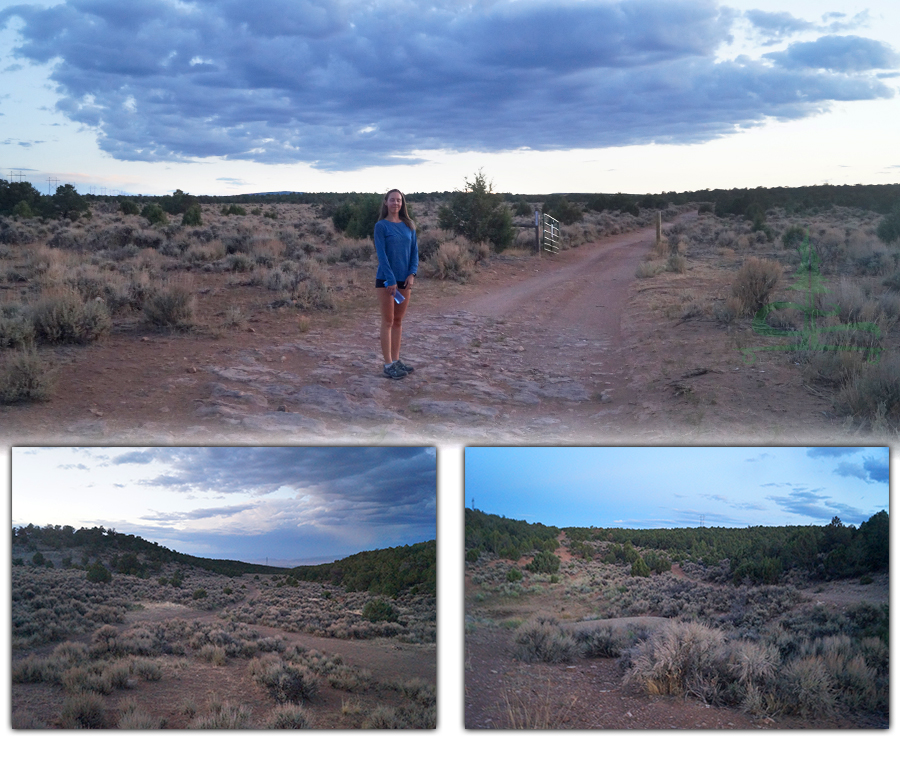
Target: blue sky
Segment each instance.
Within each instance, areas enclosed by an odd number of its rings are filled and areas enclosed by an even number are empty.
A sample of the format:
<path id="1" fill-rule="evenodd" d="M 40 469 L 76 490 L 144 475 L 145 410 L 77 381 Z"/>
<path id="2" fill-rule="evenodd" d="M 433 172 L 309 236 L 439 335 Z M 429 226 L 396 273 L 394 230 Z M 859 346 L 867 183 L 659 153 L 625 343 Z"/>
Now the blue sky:
<path id="1" fill-rule="evenodd" d="M 434 448 L 311 448 L 289 447 L 243 448 L 12 448 L 12 525 L 22 526 L 30 523 L 114 528 L 192 555 L 286 566 L 329 561 L 362 551 L 436 539 L 436 453 Z"/>
<path id="2" fill-rule="evenodd" d="M 826 524 L 836 515 L 846 524 L 859 524 L 880 510 L 889 511 L 889 448 L 836 448 L 755 447 L 751 448 L 638 447 L 580 448 L 467 448 L 465 452 L 465 504 L 489 513 L 562 527 L 580 526 L 650 528 L 670 527 Z"/>
<path id="3" fill-rule="evenodd" d="M 46 191 L 50 176 L 85 191 L 229 193 L 271 190 L 447 190 L 462 186 L 463 179 L 482 168 L 500 192 L 650 192 L 725 187 L 897 182 L 900 178 L 900 150 L 897 143 L 900 9 L 895 1 L 715 0 L 441 0 L 426 4 L 405 0 L 38 0 L 28 3 L 0 0 L 0 172 L 5 179 L 23 177 Z"/>

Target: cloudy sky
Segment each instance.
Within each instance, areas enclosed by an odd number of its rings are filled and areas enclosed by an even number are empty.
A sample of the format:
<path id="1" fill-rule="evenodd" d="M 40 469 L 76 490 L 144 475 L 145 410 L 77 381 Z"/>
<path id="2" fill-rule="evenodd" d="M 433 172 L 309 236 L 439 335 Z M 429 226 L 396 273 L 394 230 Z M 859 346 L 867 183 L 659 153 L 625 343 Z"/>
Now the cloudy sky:
<path id="1" fill-rule="evenodd" d="M 465 454 L 465 504 L 492 514 L 558 526 L 615 526 L 639 528 L 669 527 L 827 524 L 836 515 L 846 524 L 859 524 L 882 509 L 889 511 L 889 448 L 728 448 L 653 448 L 624 447 L 618 448 L 467 448 Z"/>
<path id="2" fill-rule="evenodd" d="M 900 182 L 900 159 L 895 127 L 900 119 L 900 5 L 894 0 L 456 0 L 190 0 L 38 0 L 28 3 L 0 0 L 0 170 L 4 179 L 24 177 L 46 192 L 50 176 L 85 191 L 227 193 L 284 190 L 380 191 L 399 185 L 408 191 L 456 189 L 481 168 L 500 192 L 650 192 L 725 187 Z"/>
<path id="3" fill-rule="evenodd" d="M 209 448 L 14 448 L 12 452 L 12 524 L 102 526 L 155 541 L 177 551 L 210 558 L 225 558 L 284 566 L 330 561 L 362 551 L 436 539 L 436 457 L 434 448 Z"/>

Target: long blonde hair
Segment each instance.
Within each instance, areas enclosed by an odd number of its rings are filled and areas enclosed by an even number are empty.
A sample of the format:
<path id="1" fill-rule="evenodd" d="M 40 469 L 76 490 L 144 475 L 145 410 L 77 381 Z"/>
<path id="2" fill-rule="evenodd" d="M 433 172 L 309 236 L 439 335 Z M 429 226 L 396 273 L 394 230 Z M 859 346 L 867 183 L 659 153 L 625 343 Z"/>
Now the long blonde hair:
<path id="1" fill-rule="evenodd" d="M 400 194 L 402 202 L 399 214 L 400 220 L 408 226 L 411 230 L 415 231 L 416 227 L 414 222 L 411 218 L 408 211 L 405 195 L 398 189 L 391 189 L 384 195 L 379 216 L 379 221 L 387 218 L 388 214 L 387 200 L 391 193 L 396 192 Z"/>

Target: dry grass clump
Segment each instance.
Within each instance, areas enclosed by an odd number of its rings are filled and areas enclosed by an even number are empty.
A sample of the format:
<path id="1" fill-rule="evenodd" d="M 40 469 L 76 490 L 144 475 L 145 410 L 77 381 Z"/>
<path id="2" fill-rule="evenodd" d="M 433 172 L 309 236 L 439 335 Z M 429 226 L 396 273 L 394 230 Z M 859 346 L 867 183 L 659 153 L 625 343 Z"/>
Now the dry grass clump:
<path id="1" fill-rule="evenodd" d="M 523 661 L 530 662 L 540 661 L 554 663 L 567 662 L 579 657 L 582 652 L 581 646 L 572 633 L 561 628 L 557 620 L 546 617 L 540 617 L 525 623 L 514 634 L 515 656 Z"/>
<path id="2" fill-rule="evenodd" d="M 305 711 L 302 707 L 292 704 L 280 704 L 271 712 L 266 724 L 267 729 L 310 729 L 313 727 Z"/>
<path id="3" fill-rule="evenodd" d="M 67 729 L 101 729 L 107 727 L 107 714 L 102 698 L 92 693 L 82 693 L 65 698 L 60 715 L 60 726 Z"/>
<path id="4" fill-rule="evenodd" d="M 320 689 L 318 679 L 315 674 L 305 667 L 292 664 L 279 657 L 266 657 L 252 660 L 249 671 L 254 680 L 266 688 L 278 704 L 291 703 L 297 704 L 313 699 Z"/>
<path id="5" fill-rule="evenodd" d="M 852 417 L 870 421 L 876 426 L 888 423 L 895 425 L 900 419 L 900 358 L 897 354 L 881 355 L 878 360 L 862 364 L 846 372 L 835 400 L 835 405 L 838 411 Z"/>
<path id="6" fill-rule="evenodd" d="M 475 258 L 463 239 L 441 241 L 436 252 L 422 263 L 421 269 L 425 275 L 432 278 L 444 280 L 450 279 L 459 282 L 466 282 L 474 272 Z"/>
<path id="7" fill-rule="evenodd" d="M 653 260 L 641 262 L 638 266 L 634 275 L 638 278 L 653 278 L 665 270 L 665 265 L 658 261 L 651 261 Z"/>
<path id="8" fill-rule="evenodd" d="M 753 257 L 746 260 L 737 274 L 733 283 L 731 294 L 741 305 L 741 315 L 752 315 L 756 313 L 767 304 L 782 275 L 782 266 L 775 261 Z"/>
<path id="9" fill-rule="evenodd" d="M 699 695 L 706 690 L 705 681 L 716 673 L 725 637 L 723 633 L 696 623 L 673 623 L 663 629 L 650 639 L 639 644 L 629 661 L 630 668 L 626 676 L 626 682 L 641 683 L 651 695 L 680 695 L 685 693 Z"/>
<path id="10" fill-rule="evenodd" d="M 247 729 L 251 727 L 252 712 L 249 707 L 242 704 L 232 704 L 227 701 L 222 702 L 214 701 L 209 705 L 209 713 L 201 716 L 195 717 L 188 726 L 191 729 Z"/>
<path id="11" fill-rule="evenodd" d="M 36 339 L 53 344 L 69 343 L 82 344 L 93 342 L 109 332 L 112 324 L 108 309 L 103 301 L 97 299 L 86 301 L 73 289 L 61 289 L 44 294 L 30 309 Z"/>
<path id="12" fill-rule="evenodd" d="M 44 360 L 32 349 L 23 349 L 6 353 L 0 360 L 0 404 L 12 404 L 26 402 L 43 401 L 49 399 L 52 394 L 55 378 L 55 374 Z"/>
<path id="13" fill-rule="evenodd" d="M 159 717 L 150 714 L 141 708 L 134 699 L 128 699 L 121 704 L 119 719 L 117 725 L 118 729 L 146 730 L 153 729 L 161 729 L 164 725 L 163 720 Z"/>
<path id="14" fill-rule="evenodd" d="M 175 330 L 189 330 L 195 325 L 196 297 L 191 286 L 185 281 L 173 280 L 165 283 L 149 292 L 143 303 L 143 315 L 147 323 L 154 327 Z"/>

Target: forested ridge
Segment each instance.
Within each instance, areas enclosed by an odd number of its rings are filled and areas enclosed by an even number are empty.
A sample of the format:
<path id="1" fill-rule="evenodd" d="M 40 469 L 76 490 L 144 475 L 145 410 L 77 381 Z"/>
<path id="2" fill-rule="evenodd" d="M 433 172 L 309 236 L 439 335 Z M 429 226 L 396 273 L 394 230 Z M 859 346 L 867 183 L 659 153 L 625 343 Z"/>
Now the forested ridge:
<path id="1" fill-rule="evenodd" d="M 710 567 L 722 565 L 728 578 L 736 582 L 746 579 L 762 583 L 775 583 L 789 570 L 801 570 L 816 578 L 826 579 L 861 576 L 867 573 L 889 571 L 889 516 L 883 509 L 857 527 L 843 524 L 837 516 L 826 526 L 754 526 L 742 528 L 710 527 L 650 529 L 564 527 L 573 554 L 585 559 L 632 563 L 640 560 L 655 571 L 664 571 L 668 561 L 691 561 Z M 466 508 L 466 559 L 473 562 L 482 552 L 513 560 L 529 553 L 555 550 L 559 528 L 499 517 Z"/>
<path id="2" fill-rule="evenodd" d="M 24 527 L 12 527 L 12 544 L 26 547 L 37 552 L 39 547 L 46 549 L 73 550 L 70 561 L 85 564 L 105 553 L 104 559 L 114 570 L 139 576 L 148 576 L 159 571 L 164 562 L 177 562 L 227 576 L 239 576 L 246 573 L 263 574 L 285 573 L 286 568 L 249 563 L 236 560 L 203 558 L 181 553 L 134 535 L 120 533 L 102 526 L 76 529 L 71 526 L 49 525 L 41 527 L 30 524 Z M 79 549 L 80 556 L 74 555 L 74 549 Z"/>
<path id="3" fill-rule="evenodd" d="M 343 587 L 351 591 L 362 591 L 395 597 L 403 591 L 435 596 L 437 567 L 436 541 L 432 540 L 415 544 L 362 552 L 328 564 L 295 567 L 289 571 L 289 575 L 298 580 L 324 582 Z"/>

